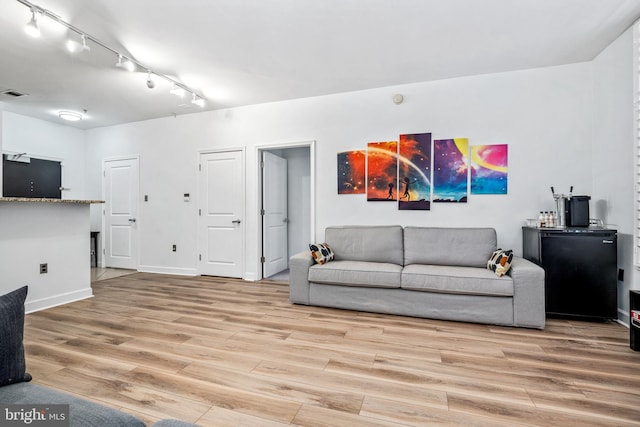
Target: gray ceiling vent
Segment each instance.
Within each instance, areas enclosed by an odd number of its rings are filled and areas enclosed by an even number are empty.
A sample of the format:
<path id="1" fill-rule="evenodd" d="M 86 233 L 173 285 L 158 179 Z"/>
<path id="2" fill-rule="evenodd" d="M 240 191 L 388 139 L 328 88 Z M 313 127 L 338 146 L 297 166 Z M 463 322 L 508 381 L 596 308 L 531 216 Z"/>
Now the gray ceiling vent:
<path id="1" fill-rule="evenodd" d="M 26 96 L 26 94 L 17 91 L 15 90 L 10 89 L 0 92 L 0 95 L 2 95 L 10 97 L 19 97 Z"/>

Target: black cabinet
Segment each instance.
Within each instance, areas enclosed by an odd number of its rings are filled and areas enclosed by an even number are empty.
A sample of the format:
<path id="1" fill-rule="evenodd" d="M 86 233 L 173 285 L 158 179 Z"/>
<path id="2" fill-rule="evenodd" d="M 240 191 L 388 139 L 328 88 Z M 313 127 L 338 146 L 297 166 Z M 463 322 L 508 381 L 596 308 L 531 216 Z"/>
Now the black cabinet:
<path id="1" fill-rule="evenodd" d="M 636 351 L 640 351 L 640 291 L 631 290 L 630 293 L 630 348 Z"/>
<path id="2" fill-rule="evenodd" d="M 546 311 L 548 315 L 589 319 L 617 319 L 617 231 L 601 228 L 543 228 L 523 227 L 523 257 L 543 267 L 545 271 L 545 293 Z"/>
<path id="3" fill-rule="evenodd" d="M 25 157 L 29 161 L 13 161 L 8 159 L 7 155 L 3 155 L 3 197 L 49 198 L 61 199 L 61 162 Z"/>

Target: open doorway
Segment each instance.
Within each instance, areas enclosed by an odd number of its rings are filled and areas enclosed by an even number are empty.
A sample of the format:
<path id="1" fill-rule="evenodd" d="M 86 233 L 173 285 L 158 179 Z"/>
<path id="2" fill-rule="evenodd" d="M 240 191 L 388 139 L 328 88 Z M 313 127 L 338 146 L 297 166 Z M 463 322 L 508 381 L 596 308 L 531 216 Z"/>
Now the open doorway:
<path id="1" fill-rule="evenodd" d="M 306 250 L 313 234 L 314 215 L 312 190 L 313 174 L 313 162 L 312 158 L 313 142 L 305 142 L 300 144 L 259 148 L 258 153 L 260 161 L 261 217 L 259 222 L 261 227 L 261 247 L 262 259 L 261 278 L 288 281 L 288 262 L 291 255 Z"/>

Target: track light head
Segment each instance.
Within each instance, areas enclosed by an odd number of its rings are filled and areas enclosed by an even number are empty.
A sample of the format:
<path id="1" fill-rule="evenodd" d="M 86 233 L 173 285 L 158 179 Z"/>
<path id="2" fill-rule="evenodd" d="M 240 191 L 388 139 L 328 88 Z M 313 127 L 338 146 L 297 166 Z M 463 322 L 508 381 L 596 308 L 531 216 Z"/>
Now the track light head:
<path id="1" fill-rule="evenodd" d="M 118 54 L 118 61 L 117 59 L 116 67 L 126 69 L 126 70 L 131 72 L 135 71 L 136 66 L 135 65 L 132 61 L 127 58 L 124 57 L 120 54 Z"/>
<path id="2" fill-rule="evenodd" d="M 200 107 L 204 107 L 205 104 L 205 100 L 194 93 L 192 95 L 192 100 L 191 102 L 195 105 L 199 106 Z"/>
<path id="3" fill-rule="evenodd" d="M 40 32 L 39 28 L 37 24 L 36 14 L 36 10 L 33 6 L 31 9 L 31 17 L 30 21 L 26 24 L 25 28 L 25 32 L 30 36 L 32 37 L 36 37 L 36 38 L 40 36 Z"/>
<path id="4" fill-rule="evenodd" d="M 91 50 L 91 48 L 88 44 L 87 46 L 86 37 L 83 33 L 81 36 L 81 42 L 77 42 L 77 41 L 71 39 L 67 40 L 66 46 L 68 51 L 71 53 L 82 52 L 87 51 L 87 52 Z"/>
<path id="5" fill-rule="evenodd" d="M 152 80 L 151 75 L 152 74 L 151 71 L 148 71 L 148 78 L 147 76 L 146 84 L 149 89 L 153 89 L 155 86 L 155 82 Z"/>
<path id="6" fill-rule="evenodd" d="M 83 51 L 90 51 L 91 49 L 91 48 L 87 43 L 85 34 L 82 34 L 81 36 L 81 40 L 82 46 L 81 46 Z"/>
<path id="7" fill-rule="evenodd" d="M 185 90 L 179 86 L 175 83 L 174 82 L 170 90 L 170 93 L 177 96 L 182 98 L 185 94 Z"/>

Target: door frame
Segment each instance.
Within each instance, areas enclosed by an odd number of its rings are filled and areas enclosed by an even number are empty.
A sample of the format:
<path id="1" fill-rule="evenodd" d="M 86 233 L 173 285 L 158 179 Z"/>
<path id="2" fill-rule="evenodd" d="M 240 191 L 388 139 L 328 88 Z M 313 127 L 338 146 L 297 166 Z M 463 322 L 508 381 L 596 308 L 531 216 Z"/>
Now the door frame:
<path id="1" fill-rule="evenodd" d="M 106 163 L 111 161 L 130 160 L 135 160 L 137 164 L 137 187 L 136 213 L 137 217 L 135 241 L 136 241 L 136 271 L 139 271 L 140 261 L 140 236 L 142 227 L 140 219 L 140 154 L 128 155 L 103 158 L 102 163 L 102 200 L 106 201 L 102 207 L 101 224 L 102 236 L 100 236 L 101 250 L 102 256 L 100 257 L 100 262 L 99 267 L 104 268 L 106 267 L 106 215 L 106 205 L 107 201 L 106 196 Z"/>
<path id="2" fill-rule="evenodd" d="M 256 206 L 262 206 L 262 175 L 261 170 L 262 152 L 276 150 L 280 149 L 284 150 L 294 148 L 309 148 L 310 186 L 309 226 L 310 226 L 309 234 L 311 239 L 315 239 L 316 210 L 315 195 L 315 140 L 257 145 L 255 154 L 256 158 L 257 189 L 256 193 Z M 258 259 L 256 261 L 256 270 L 259 280 L 264 279 L 264 273 L 262 264 L 259 257 L 262 256 L 263 246 L 263 231 L 262 216 L 259 208 L 257 210 L 256 220 L 259 228 L 257 240 Z"/>
<path id="3" fill-rule="evenodd" d="M 202 217 L 199 213 L 203 207 L 202 204 L 203 202 L 199 196 L 202 190 L 201 185 L 200 167 L 201 163 L 202 155 L 209 154 L 229 152 L 240 152 L 242 161 L 242 186 L 242 216 L 241 220 L 244 225 L 241 229 L 242 235 L 242 249 L 241 264 L 244 278 L 246 271 L 246 228 L 247 230 L 246 213 L 247 209 L 246 202 L 246 185 L 247 181 L 246 176 L 246 151 L 245 147 L 230 147 L 226 148 L 220 148 L 199 150 L 197 154 L 197 167 L 196 171 L 197 175 L 197 205 L 198 213 L 197 211 L 196 245 L 197 249 L 196 254 L 196 274 L 201 277 L 202 273 L 201 263 L 198 256 L 202 254 L 202 250 L 199 232 L 202 224 Z"/>

